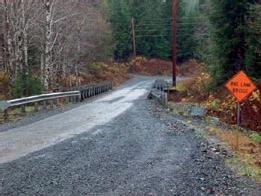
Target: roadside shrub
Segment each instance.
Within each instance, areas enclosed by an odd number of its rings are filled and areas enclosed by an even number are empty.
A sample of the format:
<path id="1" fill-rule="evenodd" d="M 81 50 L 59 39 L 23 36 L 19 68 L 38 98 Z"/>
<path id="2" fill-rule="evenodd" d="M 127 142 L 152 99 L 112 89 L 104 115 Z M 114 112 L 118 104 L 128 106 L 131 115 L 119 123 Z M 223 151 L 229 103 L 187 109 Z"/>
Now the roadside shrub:
<path id="1" fill-rule="evenodd" d="M 250 137 L 253 141 L 260 142 L 261 144 L 261 135 L 257 133 L 253 132 L 250 136 Z"/>
<path id="2" fill-rule="evenodd" d="M 26 96 L 36 95 L 37 94 L 41 94 L 42 90 L 42 87 L 40 79 L 35 75 L 31 72 L 27 73 L 21 72 L 17 75 L 17 77 L 11 84 L 11 90 L 10 88 L 12 98 L 18 98 Z"/>

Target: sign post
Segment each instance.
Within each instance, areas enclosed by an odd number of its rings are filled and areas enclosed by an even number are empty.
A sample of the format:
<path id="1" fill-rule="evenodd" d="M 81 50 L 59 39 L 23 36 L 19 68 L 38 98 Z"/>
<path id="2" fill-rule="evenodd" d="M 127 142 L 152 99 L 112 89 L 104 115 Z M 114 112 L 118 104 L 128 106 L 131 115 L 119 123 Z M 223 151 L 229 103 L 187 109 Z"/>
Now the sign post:
<path id="1" fill-rule="evenodd" d="M 237 102 L 237 129 L 241 128 L 240 127 L 240 114 L 241 110 L 240 106 L 240 102 Z"/>
<path id="2" fill-rule="evenodd" d="M 254 84 L 244 72 L 245 71 L 240 71 L 229 80 L 225 85 L 225 86 L 234 96 L 237 100 L 237 127 L 239 130 L 240 124 L 240 103 L 256 89 L 256 87 Z M 238 134 L 237 136 L 237 149 L 238 147 Z"/>

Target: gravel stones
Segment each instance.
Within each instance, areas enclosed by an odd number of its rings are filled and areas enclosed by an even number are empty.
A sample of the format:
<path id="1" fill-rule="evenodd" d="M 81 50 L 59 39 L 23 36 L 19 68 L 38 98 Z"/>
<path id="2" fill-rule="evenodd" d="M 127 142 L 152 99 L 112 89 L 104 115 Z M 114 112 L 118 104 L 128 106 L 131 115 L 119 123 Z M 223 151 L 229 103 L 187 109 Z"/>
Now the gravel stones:
<path id="1" fill-rule="evenodd" d="M 5 163 L 0 165 L 1 179 L 0 195 L 90 195 L 115 196 L 119 195 L 130 196 L 134 195 L 141 196 L 153 195 L 206 196 L 210 195 L 227 196 L 261 196 L 261 186 L 250 179 L 235 176 L 224 164 L 224 154 L 222 148 L 211 144 L 206 140 L 196 135 L 194 131 L 204 125 L 196 126 L 194 130 L 168 112 L 162 107 L 141 97 L 133 106 L 109 123 L 95 126 L 90 132 L 83 133 L 62 142 L 13 161 Z"/>

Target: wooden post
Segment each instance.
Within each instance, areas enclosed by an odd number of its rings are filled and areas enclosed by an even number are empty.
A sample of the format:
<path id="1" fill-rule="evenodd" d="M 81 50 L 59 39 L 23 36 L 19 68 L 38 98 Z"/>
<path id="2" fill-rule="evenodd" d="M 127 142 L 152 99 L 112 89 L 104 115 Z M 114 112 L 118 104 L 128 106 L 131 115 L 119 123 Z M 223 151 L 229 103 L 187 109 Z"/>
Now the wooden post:
<path id="1" fill-rule="evenodd" d="M 238 101 L 237 106 L 237 126 L 236 141 L 236 148 L 238 151 L 239 147 L 239 136 L 240 122 L 240 104 Z"/>
<path id="2" fill-rule="evenodd" d="M 241 128 L 240 127 L 240 104 L 238 101 L 237 106 L 237 129 Z"/>

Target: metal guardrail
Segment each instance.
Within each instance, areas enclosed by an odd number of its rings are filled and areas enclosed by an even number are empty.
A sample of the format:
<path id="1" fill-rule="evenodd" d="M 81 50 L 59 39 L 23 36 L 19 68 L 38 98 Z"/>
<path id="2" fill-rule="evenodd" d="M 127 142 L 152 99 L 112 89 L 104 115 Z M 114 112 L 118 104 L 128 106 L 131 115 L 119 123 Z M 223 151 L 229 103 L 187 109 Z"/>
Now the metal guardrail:
<path id="1" fill-rule="evenodd" d="M 87 85 L 83 86 L 75 87 L 70 88 L 69 91 L 76 91 L 74 90 L 80 91 L 80 97 L 81 101 L 87 98 L 89 98 L 96 95 L 100 94 L 112 89 L 112 82 L 110 81 L 104 81 L 99 83 Z"/>
<path id="2" fill-rule="evenodd" d="M 149 99 L 156 98 L 162 105 L 166 106 L 168 101 L 168 91 L 170 84 L 167 82 L 163 80 L 157 80 L 153 83 L 152 88 L 148 96 Z"/>
<path id="3" fill-rule="evenodd" d="M 70 97 L 76 100 L 77 101 L 79 100 L 80 92 L 78 91 L 70 91 L 68 92 L 60 92 L 48 94 L 45 94 L 33 96 L 16 99 L 11 100 L 7 101 L 12 106 L 17 106 L 26 104 L 39 102 L 42 101 L 52 100 L 62 98 Z"/>
<path id="4" fill-rule="evenodd" d="M 153 89 L 156 89 L 161 91 L 165 91 L 169 89 L 170 85 L 168 82 L 162 79 L 163 80 L 155 80 L 155 81 L 152 86 Z"/>
<path id="5" fill-rule="evenodd" d="M 43 109 L 46 109 L 48 103 L 50 106 L 50 108 L 53 108 L 54 102 L 55 101 L 57 105 L 60 103 L 61 99 L 65 99 L 65 103 L 72 102 L 77 102 L 82 101 L 87 98 L 100 94 L 111 89 L 112 89 L 112 82 L 108 81 L 104 81 L 106 82 L 100 82 L 100 83 L 70 88 L 68 92 L 61 92 L 46 94 L 38 95 L 10 100 L 4 101 L 0 101 L 0 109 L 4 112 L 3 116 L 5 122 L 8 118 L 8 110 L 13 107 L 16 107 L 21 106 L 21 112 L 25 114 L 25 106 L 28 104 L 33 104 L 34 102 L 34 111 L 38 111 L 39 109 L 39 103 L 41 103 L 42 101 Z"/>
<path id="6" fill-rule="evenodd" d="M 25 111 L 25 107 L 26 105 L 34 103 L 34 111 L 38 111 L 39 109 L 39 104 L 41 101 L 43 105 L 43 109 L 46 109 L 49 102 L 50 108 L 53 108 L 54 102 L 54 100 L 56 100 L 56 104 L 59 104 L 61 98 L 65 98 L 65 102 L 76 102 L 80 101 L 80 91 L 71 91 L 67 92 L 61 92 L 46 94 L 37 95 L 28 97 L 26 97 L 15 99 L 4 101 L 0 101 L 0 109 L 4 111 L 3 117 L 5 122 L 8 118 L 8 112 L 10 108 L 14 107 L 21 106 L 21 112 L 23 113 L 27 112 Z"/>

